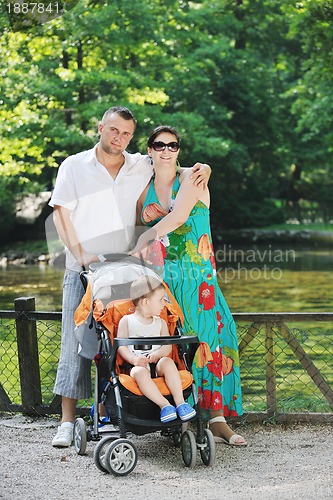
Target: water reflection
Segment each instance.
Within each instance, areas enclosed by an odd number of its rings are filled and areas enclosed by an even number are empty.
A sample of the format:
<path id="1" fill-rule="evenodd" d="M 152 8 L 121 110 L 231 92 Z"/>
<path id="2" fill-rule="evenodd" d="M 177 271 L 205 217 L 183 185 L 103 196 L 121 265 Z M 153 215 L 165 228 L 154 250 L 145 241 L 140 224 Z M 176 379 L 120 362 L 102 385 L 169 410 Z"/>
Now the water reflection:
<path id="1" fill-rule="evenodd" d="M 333 292 L 332 281 L 333 259 L 333 250 L 313 248 L 301 249 L 283 245 L 278 247 L 270 245 L 262 246 L 254 245 L 250 247 L 235 248 L 225 247 L 218 260 L 218 269 L 220 284 L 228 304 L 233 312 L 278 312 L 333 311 Z"/>
<path id="2" fill-rule="evenodd" d="M 320 251 L 306 250 L 308 251 L 298 252 L 296 254 L 296 258 L 295 265 L 292 270 L 304 270 L 302 271 L 312 270 L 333 271 L 333 253 L 326 250 Z"/>
<path id="3" fill-rule="evenodd" d="M 282 246 L 278 248 L 268 245 L 236 248 L 228 246 L 222 247 L 216 251 L 218 274 L 221 287 L 232 312 L 329 311 L 333 311 L 333 290 L 332 281 L 333 259 L 333 250 L 327 249 L 294 249 Z M 63 272 L 41 263 L 40 265 L 17 266 L 10 265 L 6 267 L 0 268 L 0 310 L 13 310 L 14 298 L 22 296 L 34 296 L 36 300 L 36 309 L 42 311 L 61 311 L 62 285 Z"/>
<path id="4" fill-rule="evenodd" d="M 237 247 L 229 244 L 221 247 L 216 250 L 216 259 L 218 268 L 231 268 L 235 269 L 243 267 L 246 268 L 260 268 L 266 265 L 266 268 L 272 269 L 277 268 L 295 271 L 310 270 L 333 271 L 333 249 L 300 249 L 284 245 L 277 247 L 270 244 L 265 245 L 254 245 L 250 247 Z"/>
<path id="5" fill-rule="evenodd" d="M 36 309 L 43 311 L 61 311 L 62 285 L 63 272 L 44 264 L 38 264 L 34 265 L 20 265 L 18 266 L 10 265 L 0 268 L 0 310 L 14 310 L 14 299 L 18 297 L 36 297 Z"/>

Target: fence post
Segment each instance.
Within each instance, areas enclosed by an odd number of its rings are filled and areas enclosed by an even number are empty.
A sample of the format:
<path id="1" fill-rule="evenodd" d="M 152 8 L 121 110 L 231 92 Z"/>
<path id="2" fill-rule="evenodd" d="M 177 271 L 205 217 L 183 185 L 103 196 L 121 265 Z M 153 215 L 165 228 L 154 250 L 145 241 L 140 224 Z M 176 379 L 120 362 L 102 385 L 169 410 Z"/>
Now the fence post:
<path id="1" fill-rule="evenodd" d="M 276 412 L 276 380 L 275 363 L 274 340 L 274 333 L 272 327 L 272 323 L 267 322 L 266 327 L 266 331 L 265 346 L 266 352 L 265 356 L 266 362 L 266 391 L 267 411 L 268 415 L 273 416 Z"/>
<path id="2" fill-rule="evenodd" d="M 41 386 L 39 365 L 38 348 L 36 321 L 28 317 L 29 312 L 35 310 L 35 298 L 31 297 L 23 297 L 14 299 L 14 306 L 16 314 L 16 328 L 18 351 L 18 355 L 22 403 L 22 410 L 24 414 L 37 414 L 36 407 L 41 406 L 42 402 Z"/>

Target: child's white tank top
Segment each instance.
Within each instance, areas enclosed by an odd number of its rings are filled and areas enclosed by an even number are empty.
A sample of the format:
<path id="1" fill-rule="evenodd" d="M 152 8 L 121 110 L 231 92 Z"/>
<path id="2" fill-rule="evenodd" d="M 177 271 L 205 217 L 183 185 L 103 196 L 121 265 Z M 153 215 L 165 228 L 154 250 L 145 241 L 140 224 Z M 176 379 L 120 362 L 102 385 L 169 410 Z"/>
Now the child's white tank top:
<path id="1" fill-rule="evenodd" d="M 146 337 L 156 337 L 160 336 L 162 323 L 161 322 L 161 318 L 157 316 L 153 316 L 153 321 L 149 324 L 144 324 L 139 321 L 133 314 L 127 316 L 129 338 Z M 138 356 L 143 355 L 148 355 L 154 351 L 158 350 L 162 345 L 149 345 L 148 339 L 144 346 L 140 346 L 140 349 L 136 348 L 132 345 L 128 346 L 129 350 L 134 354 Z"/>

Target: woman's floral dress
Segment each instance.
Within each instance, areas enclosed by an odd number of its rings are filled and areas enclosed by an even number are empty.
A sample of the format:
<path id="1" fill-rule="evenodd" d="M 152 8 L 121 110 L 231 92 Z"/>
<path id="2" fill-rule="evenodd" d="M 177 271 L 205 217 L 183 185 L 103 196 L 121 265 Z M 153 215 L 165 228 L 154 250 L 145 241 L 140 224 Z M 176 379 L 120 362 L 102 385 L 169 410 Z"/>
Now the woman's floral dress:
<path id="1" fill-rule="evenodd" d="M 153 242 L 149 249 L 149 260 L 164 269 L 163 278 L 182 309 L 185 318 L 184 325 L 184 334 L 197 334 L 201 343 L 193 362 L 193 374 L 198 390 L 201 409 L 222 411 L 225 416 L 236 416 L 242 414 L 242 399 L 240 381 L 238 342 L 235 323 L 218 284 L 210 229 L 209 208 L 199 200 L 192 210 L 186 223 L 171 233 Z M 154 178 L 152 178 L 140 217 L 144 225 L 152 226 L 167 214 L 160 204 L 155 191 Z M 172 190 L 171 210 L 180 186 L 179 175 L 177 175 Z"/>

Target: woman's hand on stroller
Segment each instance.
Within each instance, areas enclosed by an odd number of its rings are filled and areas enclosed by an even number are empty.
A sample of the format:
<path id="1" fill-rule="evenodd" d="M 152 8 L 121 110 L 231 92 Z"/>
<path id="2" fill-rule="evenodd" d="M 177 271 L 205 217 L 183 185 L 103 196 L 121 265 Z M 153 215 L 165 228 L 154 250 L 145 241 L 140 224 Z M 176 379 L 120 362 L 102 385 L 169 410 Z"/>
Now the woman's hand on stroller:
<path id="1" fill-rule="evenodd" d="M 145 260 L 147 260 L 147 258 L 150 252 L 149 251 L 149 246 L 152 241 L 156 238 L 156 232 L 154 228 L 150 228 L 150 229 L 146 231 L 139 237 L 135 246 L 129 253 L 129 255 L 140 257 L 140 256 Z"/>

